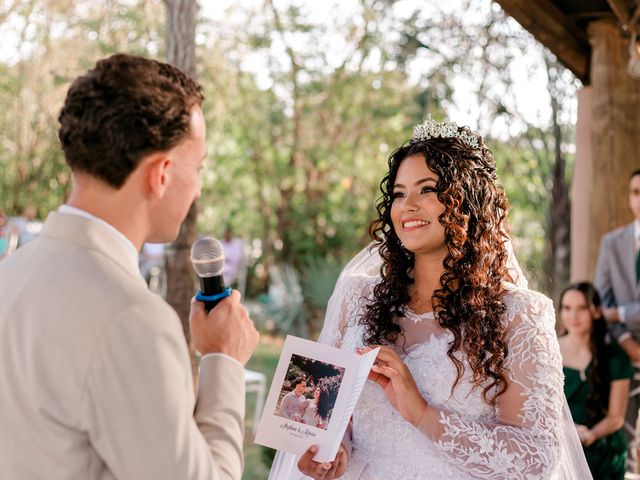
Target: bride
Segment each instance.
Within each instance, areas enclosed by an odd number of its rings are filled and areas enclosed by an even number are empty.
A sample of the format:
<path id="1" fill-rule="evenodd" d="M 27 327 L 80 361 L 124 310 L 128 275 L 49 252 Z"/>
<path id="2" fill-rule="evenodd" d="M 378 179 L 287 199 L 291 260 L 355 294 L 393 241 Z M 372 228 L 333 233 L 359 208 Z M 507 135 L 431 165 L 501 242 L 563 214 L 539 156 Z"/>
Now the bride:
<path id="1" fill-rule="evenodd" d="M 320 386 L 313 388 L 313 399 L 307 399 L 305 404 L 304 411 L 302 419 L 302 423 L 309 425 L 316 426 L 320 423 L 318 416 L 318 408 L 319 400 L 321 392 Z"/>
<path id="2" fill-rule="evenodd" d="M 562 364 L 554 329 L 555 313 L 551 300 L 528 289 L 517 273 L 508 269 L 510 243 L 506 234 L 507 202 L 503 190 L 496 185 L 495 163 L 482 138 L 465 127 L 428 120 L 415 128 L 413 138 L 390 155 L 388 172 L 381 184 L 382 196 L 376 205 L 379 217 L 369 228 L 375 242 L 353 259 L 340 276 L 329 305 L 320 341 L 353 351 L 382 346 L 335 461 L 331 463 L 313 462 L 314 446 L 298 459 L 279 452 L 272 467 L 270 480 L 302 478 L 364 480 L 419 479 L 435 480 L 470 479 L 591 479 L 564 400 Z"/>

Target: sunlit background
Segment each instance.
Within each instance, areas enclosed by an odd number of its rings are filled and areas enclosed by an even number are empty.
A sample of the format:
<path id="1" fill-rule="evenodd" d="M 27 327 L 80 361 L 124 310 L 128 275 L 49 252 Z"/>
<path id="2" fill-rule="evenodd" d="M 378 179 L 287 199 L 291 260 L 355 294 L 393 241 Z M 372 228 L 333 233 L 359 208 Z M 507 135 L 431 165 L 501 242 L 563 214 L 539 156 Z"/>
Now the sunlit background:
<path id="1" fill-rule="evenodd" d="M 567 262 L 568 234 L 563 245 L 548 240 L 567 224 L 569 202 L 564 213 L 550 210 L 550 190 L 555 181 L 569 182 L 573 160 L 577 80 L 547 51 L 491 1 L 366 0 L 314 1 L 202 1 L 196 35 L 198 76 L 205 89 L 209 155 L 202 178 L 204 192 L 199 202 L 198 232 L 221 236 L 226 227 L 244 241 L 246 258 L 243 291 L 260 327 L 270 337 L 254 359 L 253 368 L 271 371 L 277 359 L 278 337 L 287 330 L 310 336 L 317 334 L 325 305 L 339 271 L 346 260 L 368 242 L 367 231 L 389 154 L 411 136 L 412 126 L 429 114 L 438 120 L 449 119 L 479 131 L 493 150 L 501 181 L 511 201 L 510 221 L 515 248 L 533 287 L 550 294 L 569 279 Z M 70 176 L 56 142 L 57 115 L 70 81 L 94 64 L 97 59 L 119 50 L 164 59 L 165 9 L 161 1 L 27 0 L 0 0 L 0 165 L 0 210 L 15 217 L 31 204 L 42 221 L 70 193 Z M 265 478 L 269 453 L 252 445 L 248 437 L 247 478 Z"/>

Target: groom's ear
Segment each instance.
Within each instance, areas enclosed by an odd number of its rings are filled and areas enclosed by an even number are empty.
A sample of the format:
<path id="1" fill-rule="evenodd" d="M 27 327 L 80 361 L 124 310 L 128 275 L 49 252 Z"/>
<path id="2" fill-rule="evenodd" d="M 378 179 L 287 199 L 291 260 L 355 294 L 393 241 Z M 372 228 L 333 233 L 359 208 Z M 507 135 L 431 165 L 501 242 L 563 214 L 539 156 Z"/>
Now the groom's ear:
<path id="1" fill-rule="evenodd" d="M 163 198 L 167 191 L 170 181 L 172 161 L 164 152 L 158 152 L 147 157 L 144 161 L 146 168 L 146 176 L 148 188 L 150 193 L 154 198 L 159 199 Z"/>

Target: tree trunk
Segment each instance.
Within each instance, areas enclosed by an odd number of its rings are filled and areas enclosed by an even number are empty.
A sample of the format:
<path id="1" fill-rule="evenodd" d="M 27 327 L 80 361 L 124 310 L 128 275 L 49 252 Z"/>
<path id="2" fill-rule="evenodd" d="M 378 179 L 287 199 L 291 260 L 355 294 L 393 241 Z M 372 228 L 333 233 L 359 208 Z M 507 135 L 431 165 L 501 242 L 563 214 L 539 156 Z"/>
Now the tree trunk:
<path id="1" fill-rule="evenodd" d="M 566 160 L 561 151 L 562 133 L 557 117 L 558 104 L 556 99 L 552 97 L 553 126 L 552 126 L 555 145 L 551 175 L 552 180 L 550 214 L 550 236 L 552 256 L 551 274 L 552 282 L 550 293 L 554 300 L 558 300 L 562 290 L 569 281 L 570 265 L 570 222 L 571 208 L 569 194 L 569 187 L 566 176 Z"/>
<path id="2" fill-rule="evenodd" d="M 548 237 L 550 241 L 551 253 L 551 267 L 549 271 L 551 275 L 551 287 L 549 291 L 552 298 L 557 301 L 562 290 L 569 281 L 570 271 L 570 229 L 571 207 L 569 193 L 569 186 L 566 175 L 566 159 L 562 152 L 563 133 L 558 119 L 559 107 L 559 101 L 554 84 L 557 80 L 552 73 L 553 69 L 559 73 L 562 69 L 560 65 L 553 66 L 547 56 L 545 60 L 548 77 L 551 108 L 552 132 L 554 143 L 554 150 L 551 156 L 552 162 L 550 170 L 552 184 L 551 191 L 551 200 L 549 210 L 549 224 Z"/>
<path id="3" fill-rule="evenodd" d="M 166 50 L 167 62 L 175 66 L 195 78 L 196 74 L 195 51 L 195 37 L 196 17 L 198 9 L 198 5 L 196 0 L 165 0 L 166 12 Z"/>
<path id="4" fill-rule="evenodd" d="M 302 101 L 300 93 L 300 83 L 298 79 L 300 68 L 297 57 L 292 47 L 287 43 L 285 33 L 278 11 L 273 4 L 273 0 L 267 0 L 266 4 L 271 10 L 274 21 L 274 28 L 280 35 L 285 47 L 287 55 L 291 63 L 291 69 L 290 73 L 292 105 L 293 113 L 289 164 L 293 177 L 293 183 L 303 181 L 302 190 L 307 192 L 308 184 L 308 175 L 300 176 L 306 162 L 301 146 L 302 124 Z M 286 259 L 291 262 L 293 247 L 289 233 L 295 228 L 292 219 L 293 204 L 292 200 L 295 188 L 292 182 L 280 188 L 280 196 L 277 214 L 277 227 L 278 237 L 282 244 L 282 249 L 278 255 L 278 259 Z"/>
<path id="5" fill-rule="evenodd" d="M 197 205 L 194 201 L 184 222 L 181 226 L 179 234 L 166 257 L 167 289 L 166 300 L 173 307 L 180 317 L 192 360 L 192 366 L 196 366 L 195 357 L 195 350 L 191 347 L 188 316 L 189 312 L 190 300 L 194 293 L 194 272 L 190 262 L 190 247 L 196 237 L 197 211 Z M 196 0 L 165 0 L 166 12 L 166 42 L 167 62 L 175 66 L 195 78 L 196 74 L 195 61 L 195 29 L 198 6 Z"/>

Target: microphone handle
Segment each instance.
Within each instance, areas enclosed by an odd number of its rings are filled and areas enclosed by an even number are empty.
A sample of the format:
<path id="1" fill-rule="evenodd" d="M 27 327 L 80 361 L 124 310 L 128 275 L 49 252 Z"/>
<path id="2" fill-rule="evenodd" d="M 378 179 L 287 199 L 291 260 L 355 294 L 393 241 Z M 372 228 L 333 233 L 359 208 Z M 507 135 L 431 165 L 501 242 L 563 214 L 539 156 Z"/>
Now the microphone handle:
<path id="1" fill-rule="evenodd" d="M 220 294 L 225 291 L 224 280 L 222 275 L 216 275 L 218 276 L 206 277 L 200 277 L 201 290 L 204 296 L 212 296 Z M 205 306 L 205 310 L 207 313 L 217 305 L 222 298 L 214 301 L 204 301 Z"/>

